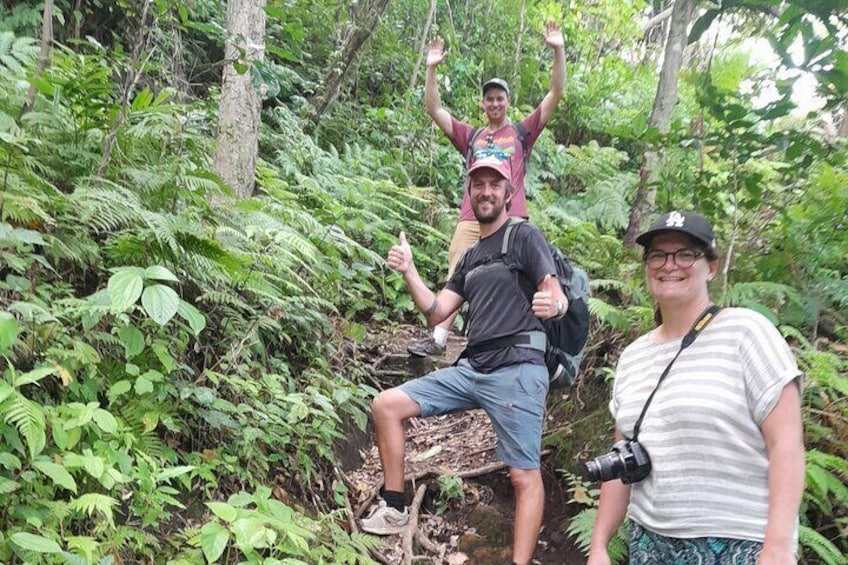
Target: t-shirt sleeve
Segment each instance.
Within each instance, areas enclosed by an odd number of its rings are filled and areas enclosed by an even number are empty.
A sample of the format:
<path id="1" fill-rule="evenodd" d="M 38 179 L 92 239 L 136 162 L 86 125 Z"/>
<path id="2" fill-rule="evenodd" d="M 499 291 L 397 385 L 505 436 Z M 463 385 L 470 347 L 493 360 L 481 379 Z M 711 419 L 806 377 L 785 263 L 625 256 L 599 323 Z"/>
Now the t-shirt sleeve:
<path id="1" fill-rule="evenodd" d="M 761 424 L 776 405 L 786 384 L 799 377 L 801 373 L 789 347 L 775 326 L 762 315 L 748 310 L 748 320 L 744 327 L 739 344 L 739 353 L 746 386 L 748 406 L 754 421 Z"/>
<path id="2" fill-rule="evenodd" d="M 537 228 L 528 224 L 520 224 L 515 235 L 516 239 L 515 246 L 517 254 L 516 260 L 521 268 L 534 284 L 534 289 L 546 275 L 556 276 L 556 270 L 548 244 L 542 232 Z"/>
<path id="3" fill-rule="evenodd" d="M 467 255 L 467 249 L 458 261 L 452 276 L 447 282 L 445 286 L 446 289 L 456 293 L 464 298 L 465 298 L 464 290 L 465 282 L 465 267 Z"/>
<path id="4" fill-rule="evenodd" d="M 450 140 L 454 147 L 464 156 L 467 154 L 469 137 L 474 128 L 471 124 L 460 121 L 453 117 L 451 117 L 454 137 Z"/>
<path id="5" fill-rule="evenodd" d="M 528 151 L 533 147 L 545 126 L 541 121 L 541 106 L 539 106 L 530 114 L 523 119 L 520 122 L 527 134 L 525 138 L 525 145 Z"/>

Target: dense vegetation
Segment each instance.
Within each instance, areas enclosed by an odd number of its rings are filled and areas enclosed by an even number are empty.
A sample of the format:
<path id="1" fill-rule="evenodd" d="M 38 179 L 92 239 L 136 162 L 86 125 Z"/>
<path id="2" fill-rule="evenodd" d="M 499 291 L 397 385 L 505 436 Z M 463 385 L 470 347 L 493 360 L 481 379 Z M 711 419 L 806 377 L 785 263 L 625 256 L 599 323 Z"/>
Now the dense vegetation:
<path id="1" fill-rule="evenodd" d="M 675 207 L 700 209 L 716 222 L 725 259 L 713 296 L 723 304 L 756 308 L 781 327 L 805 371 L 804 408 L 808 453 L 801 535 L 804 563 L 843 564 L 848 553 L 848 217 L 848 33 L 845 2 L 698 2 L 671 122 L 660 129 L 650 122 L 665 36 L 663 20 L 644 30 L 641 22 L 667 8 L 663 2 L 512 0 L 433 1 L 432 23 L 422 2 L 268 1 L 265 62 L 234 65 L 264 92 L 255 194 L 238 199 L 213 171 L 217 112 L 227 28 L 226 5 L 214 0 L 147 1 L 51 0 L 54 41 L 41 50 L 43 2 L 0 2 L 0 351 L 3 355 L 0 406 L 0 563 L 87 563 L 123 562 L 372 563 L 367 553 L 378 541 L 343 529 L 346 491 L 333 449 L 349 425 L 365 426 L 373 382 L 355 356 L 356 346 L 373 325 L 418 320 L 401 280 L 388 272 L 381 259 L 402 228 L 409 235 L 420 268 L 432 282 L 444 277 L 448 237 L 455 219 L 462 160 L 422 112 L 421 38 L 441 34 L 450 50 L 441 70 L 443 103 L 457 115 L 479 120 L 478 85 L 491 74 L 511 80 L 516 117 L 530 109 L 547 89 L 549 54 L 540 38 L 545 18 L 560 22 L 567 39 L 568 75 L 564 100 L 533 154 L 527 183 L 533 220 L 592 273 L 594 332 L 586 379 L 607 379 L 622 343 L 652 323 L 636 252 L 622 243 L 638 189 L 646 189 L 643 157 L 649 150 L 661 155 L 648 186 L 656 198 L 650 213 Z M 368 10 L 385 10 L 364 43 L 340 66 L 347 39 Z M 791 96 L 798 75 L 813 81 L 821 105 L 806 113 Z M 583 541 L 591 525 L 594 492 L 573 481 L 587 507 L 571 525 Z M 770 42 L 776 61 L 752 59 L 751 37 Z M 338 92 L 326 92 L 334 68 L 344 68 Z"/>

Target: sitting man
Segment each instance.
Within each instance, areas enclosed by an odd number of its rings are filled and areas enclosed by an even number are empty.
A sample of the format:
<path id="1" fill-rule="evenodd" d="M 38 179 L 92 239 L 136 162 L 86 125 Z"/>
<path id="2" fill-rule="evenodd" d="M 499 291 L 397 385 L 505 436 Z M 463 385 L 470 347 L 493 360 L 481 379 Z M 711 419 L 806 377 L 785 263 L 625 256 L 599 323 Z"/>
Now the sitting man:
<path id="1" fill-rule="evenodd" d="M 540 468 L 541 438 L 549 375 L 544 360 L 544 346 L 505 345 L 497 349 L 486 348 L 486 342 L 509 342 L 509 336 L 544 331 L 540 320 L 564 315 L 568 304 L 555 275 L 555 266 L 545 238 L 537 228 L 529 224 L 516 225 L 512 249 L 522 274 L 531 280 L 536 291 L 530 304 L 515 275 L 499 257 L 506 229 L 512 191 L 509 161 L 483 158 L 476 161 L 469 170 L 469 195 L 472 208 L 480 227 L 481 239 L 465 253 L 444 289 L 436 296 L 418 275 L 404 233 L 388 255 L 388 266 L 402 274 L 414 301 L 431 325 L 447 318 L 468 300 L 469 352 L 454 366 L 439 370 L 380 393 L 371 404 L 384 477 L 380 503 L 362 523 L 362 530 L 383 536 L 401 532 L 408 521 L 404 490 L 405 421 L 412 417 L 426 417 L 479 408 L 485 409 L 498 436 L 497 455 L 508 467 L 516 498 L 513 537 L 513 562 L 520 565 L 531 562 L 543 516 L 544 490 Z"/>

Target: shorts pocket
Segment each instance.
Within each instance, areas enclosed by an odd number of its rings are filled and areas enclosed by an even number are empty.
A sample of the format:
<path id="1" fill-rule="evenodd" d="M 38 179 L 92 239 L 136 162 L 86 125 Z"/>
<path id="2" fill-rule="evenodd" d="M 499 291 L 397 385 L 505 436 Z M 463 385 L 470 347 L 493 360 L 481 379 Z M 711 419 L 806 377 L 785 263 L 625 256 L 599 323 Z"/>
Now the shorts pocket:
<path id="1" fill-rule="evenodd" d="M 548 390 L 548 380 L 547 369 L 542 366 L 522 364 L 517 380 L 518 389 L 525 395 L 535 400 L 541 399 L 541 405 L 544 405 L 544 400 Z"/>

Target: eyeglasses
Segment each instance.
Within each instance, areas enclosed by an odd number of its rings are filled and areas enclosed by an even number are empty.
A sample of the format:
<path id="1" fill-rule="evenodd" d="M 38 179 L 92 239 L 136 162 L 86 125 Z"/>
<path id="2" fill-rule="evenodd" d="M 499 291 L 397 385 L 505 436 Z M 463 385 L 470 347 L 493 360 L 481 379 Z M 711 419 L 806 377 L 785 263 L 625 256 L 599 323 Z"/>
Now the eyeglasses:
<path id="1" fill-rule="evenodd" d="M 646 252 L 643 258 L 648 267 L 655 269 L 662 268 L 667 262 L 669 256 L 673 256 L 676 265 L 681 268 L 687 268 L 692 266 L 698 258 L 704 255 L 704 251 L 688 248 L 684 248 L 673 252 L 666 252 L 659 250 L 650 250 Z"/>
<path id="2" fill-rule="evenodd" d="M 487 148 L 493 148 L 494 146 L 494 135 L 492 134 L 488 134 L 485 138 L 485 140 L 487 144 Z"/>

